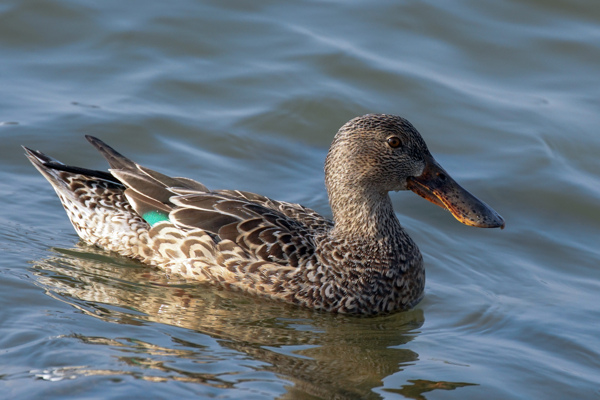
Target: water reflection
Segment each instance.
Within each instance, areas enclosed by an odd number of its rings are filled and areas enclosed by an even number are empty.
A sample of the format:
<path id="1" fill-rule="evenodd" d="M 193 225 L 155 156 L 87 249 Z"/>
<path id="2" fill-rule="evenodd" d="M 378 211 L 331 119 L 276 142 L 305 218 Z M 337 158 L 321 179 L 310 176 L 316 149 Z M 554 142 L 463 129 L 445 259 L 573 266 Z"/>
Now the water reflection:
<path id="1" fill-rule="evenodd" d="M 461 387 L 470 386 L 476 386 L 476 384 L 460 382 L 434 381 L 425 380 L 409 380 L 410 384 L 408 385 L 403 385 L 401 389 L 387 389 L 384 391 L 388 392 L 400 394 L 406 398 L 418 400 L 426 400 L 426 398 L 423 394 L 431 391 L 440 389 L 447 390 L 453 390 Z"/>
<path id="2" fill-rule="evenodd" d="M 69 250 L 55 249 L 56 256 L 36 262 L 33 268 L 39 284 L 49 296 L 67 303 L 88 315 L 109 322 L 141 326 L 153 322 L 184 328 L 206 335 L 209 343 L 173 336 L 167 345 L 131 338 L 91 337 L 75 334 L 71 337 L 91 346 L 105 346 L 119 352 L 118 363 L 114 370 L 73 367 L 39 372 L 38 376 L 54 379 L 84 375 L 132 375 L 143 380 L 192 382 L 217 388 L 232 388 L 237 384 L 235 374 L 214 372 L 214 364 L 221 359 L 243 363 L 258 372 L 270 372 L 284 382 L 287 392 L 280 398 L 304 398 L 308 395 L 320 398 L 382 398 L 372 389 L 383 387 L 383 379 L 418 361 L 418 354 L 407 348 L 397 348 L 410 342 L 424 321 L 423 313 L 419 310 L 374 318 L 359 318 L 319 313 L 206 286 L 190 285 L 183 281 L 166 280 L 161 272 L 84 245 Z M 423 393 L 437 389 L 450 390 L 470 383 L 411 381 L 399 389 L 383 389 L 413 399 L 424 399 Z M 216 347 L 218 351 L 208 350 L 209 346 Z"/>

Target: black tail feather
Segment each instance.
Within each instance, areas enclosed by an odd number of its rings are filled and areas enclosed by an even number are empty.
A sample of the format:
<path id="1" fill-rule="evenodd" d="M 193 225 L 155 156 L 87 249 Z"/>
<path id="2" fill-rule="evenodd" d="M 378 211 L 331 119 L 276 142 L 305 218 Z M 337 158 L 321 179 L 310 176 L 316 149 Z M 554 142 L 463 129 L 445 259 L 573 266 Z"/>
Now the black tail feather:
<path id="1" fill-rule="evenodd" d="M 30 149 L 24 146 L 22 146 L 26 152 L 26 155 L 33 164 L 44 168 L 84 175 L 86 176 L 98 178 L 112 182 L 121 184 L 121 182 L 109 173 L 104 171 L 93 170 L 84 168 L 66 165 L 55 159 L 39 151 Z"/>

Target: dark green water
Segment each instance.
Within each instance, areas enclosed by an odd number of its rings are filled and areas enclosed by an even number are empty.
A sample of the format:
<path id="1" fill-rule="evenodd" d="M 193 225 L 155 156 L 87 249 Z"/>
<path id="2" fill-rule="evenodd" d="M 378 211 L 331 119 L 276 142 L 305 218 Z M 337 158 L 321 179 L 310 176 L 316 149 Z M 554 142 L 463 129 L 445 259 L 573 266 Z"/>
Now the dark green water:
<path id="1" fill-rule="evenodd" d="M 0 252 L 0 399 L 160 399 L 183 398 L 276 399 L 593 399 L 600 398 L 600 133 L 600 3 L 593 1 L 332 2 L 261 2 L 6 0 L 0 4 Z M 243 189 L 306 205 L 329 216 L 321 166 L 336 129 L 350 118 L 370 112 L 394 113 L 408 118 L 420 130 L 436 158 L 460 183 L 496 209 L 506 220 L 506 230 L 481 230 L 460 225 L 449 214 L 409 192 L 392 194 L 397 216 L 423 251 L 427 270 L 426 298 L 411 312 L 364 319 L 317 313 L 164 278 L 161 273 L 80 243 L 52 189 L 22 155 L 21 143 L 69 163 L 104 170 L 104 162 L 82 135 L 95 134 L 140 163 L 168 174 L 196 178 L 212 188 Z"/>

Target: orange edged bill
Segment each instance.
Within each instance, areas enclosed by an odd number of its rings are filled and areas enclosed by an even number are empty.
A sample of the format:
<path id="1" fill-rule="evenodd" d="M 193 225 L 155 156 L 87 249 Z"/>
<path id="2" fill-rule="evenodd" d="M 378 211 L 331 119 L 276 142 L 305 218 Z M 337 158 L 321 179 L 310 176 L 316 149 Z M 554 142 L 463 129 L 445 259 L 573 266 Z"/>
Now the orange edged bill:
<path id="1" fill-rule="evenodd" d="M 451 212 L 456 219 L 465 225 L 484 228 L 504 228 L 505 224 L 504 220 L 497 212 L 463 188 L 451 178 L 449 174 L 439 165 L 433 157 L 429 155 L 426 160 L 426 165 L 421 175 L 416 177 L 409 177 L 407 180 L 407 188 L 429 201 Z"/>

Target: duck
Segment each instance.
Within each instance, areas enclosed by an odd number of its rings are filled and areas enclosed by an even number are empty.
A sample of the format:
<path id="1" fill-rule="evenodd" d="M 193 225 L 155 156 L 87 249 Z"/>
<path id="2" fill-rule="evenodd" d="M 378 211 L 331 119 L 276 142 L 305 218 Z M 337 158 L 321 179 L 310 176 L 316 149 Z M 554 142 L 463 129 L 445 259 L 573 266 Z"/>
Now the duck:
<path id="1" fill-rule="evenodd" d="M 374 315 L 410 310 L 424 297 L 425 271 L 421 252 L 399 221 L 393 208 L 389 192 L 409 190 L 450 212 L 458 221 L 469 226 L 487 228 L 504 228 L 505 222 L 497 212 L 463 188 L 434 159 L 421 135 L 409 121 L 399 116 L 384 114 L 368 114 L 351 119 L 335 134 L 325 160 L 325 183 L 332 215 L 330 219 L 307 207 L 240 190 L 212 190 L 192 179 L 168 176 L 135 163 L 96 137 L 85 136 L 109 163 L 110 169 L 102 171 L 67 165 L 41 152 L 23 146 L 26 156 L 53 187 L 79 237 L 87 243 L 162 270 L 167 275 L 322 311 L 347 314 Z"/>

